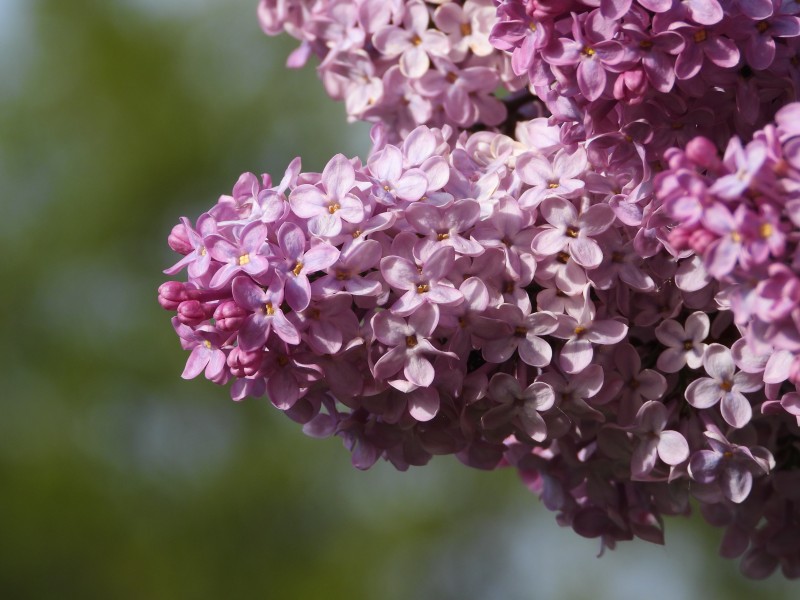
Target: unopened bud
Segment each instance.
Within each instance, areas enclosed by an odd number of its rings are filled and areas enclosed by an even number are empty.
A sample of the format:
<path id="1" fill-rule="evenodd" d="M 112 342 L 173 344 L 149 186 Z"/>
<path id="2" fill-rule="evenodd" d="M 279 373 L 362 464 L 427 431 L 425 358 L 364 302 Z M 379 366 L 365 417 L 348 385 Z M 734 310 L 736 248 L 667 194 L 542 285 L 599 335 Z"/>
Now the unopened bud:
<path id="1" fill-rule="evenodd" d="M 699 166 L 714 171 L 718 171 L 720 167 L 720 163 L 717 150 L 715 144 L 708 139 L 701 136 L 693 139 L 687 143 L 685 152 L 688 159 Z"/>
<path id="2" fill-rule="evenodd" d="M 189 254 L 193 249 L 193 247 L 189 241 L 185 226 L 180 222 L 173 227 L 168 237 L 168 243 L 171 249 L 183 255 Z"/>
<path id="3" fill-rule="evenodd" d="M 182 323 L 191 326 L 199 325 L 210 317 L 207 310 L 204 307 L 202 303 L 196 300 L 187 300 L 180 303 L 177 308 L 178 318 Z"/>
<path id="4" fill-rule="evenodd" d="M 233 301 L 229 300 L 220 303 L 217 307 L 213 315 L 216 322 L 217 329 L 224 331 L 235 331 L 241 328 L 244 321 L 248 314 L 248 312 Z"/>
<path id="5" fill-rule="evenodd" d="M 158 290 L 159 295 L 158 299 L 159 303 L 164 309 L 172 311 L 177 310 L 179 304 L 188 298 L 184 284 L 177 281 L 169 281 L 162 284 Z"/>

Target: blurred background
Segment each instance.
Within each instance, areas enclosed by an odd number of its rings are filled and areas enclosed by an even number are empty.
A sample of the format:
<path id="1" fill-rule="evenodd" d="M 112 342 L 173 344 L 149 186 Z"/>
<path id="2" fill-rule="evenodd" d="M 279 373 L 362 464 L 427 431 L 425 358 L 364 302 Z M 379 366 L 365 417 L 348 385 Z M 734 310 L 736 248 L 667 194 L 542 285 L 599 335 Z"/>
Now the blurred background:
<path id="1" fill-rule="evenodd" d="M 559 528 L 549 512 L 508 472 L 472 472 L 451 458 L 402 474 L 381 463 L 365 474 L 354 470 L 339 439 L 311 440 L 264 401 L 231 402 L 227 391 L 202 379 L 186 382 L 179 378 L 186 357 L 155 294 L 164 269 L 175 261 L 165 239 L 180 215 L 195 217 L 231 188 L 241 171 L 270 172 L 279 179 L 291 158 L 302 154 L 304 170 L 320 170 L 335 152 L 365 155 L 368 127 L 346 124 L 343 108 L 326 98 L 312 70 L 288 71 L 282 66 L 295 43 L 287 38 L 269 39 L 259 31 L 253 0 L 0 0 L 0 356 L 3 365 L 0 417 L 0 598 L 163 599 L 192 598 L 414 599 L 635 598 L 793 598 L 799 589 L 779 577 L 755 584 L 739 577 L 736 564 L 716 557 L 719 534 L 696 519 L 668 522 L 666 548 L 635 541 L 597 559 L 597 543 Z"/>

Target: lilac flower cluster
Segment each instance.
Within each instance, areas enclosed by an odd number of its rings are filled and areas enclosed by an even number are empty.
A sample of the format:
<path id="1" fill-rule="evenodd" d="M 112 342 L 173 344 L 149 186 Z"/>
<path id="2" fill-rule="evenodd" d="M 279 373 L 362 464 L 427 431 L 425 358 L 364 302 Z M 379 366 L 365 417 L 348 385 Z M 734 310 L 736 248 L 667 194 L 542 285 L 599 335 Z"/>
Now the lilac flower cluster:
<path id="1" fill-rule="evenodd" d="M 301 46 L 289 57 L 288 66 L 301 67 L 312 54 L 320 58 L 318 73 L 328 94 L 335 99 L 344 101 L 348 116 L 352 119 L 386 123 L 392 136 L 403 136 L 420 124 L 438 127 L 448 124 L 466 129 L 479 123 L 495 127 L 507 118 L 506 106 L 493 94 L 500 85 L 513 91 L 524 86 L 524 80 L 513 74 L 509 56 L 496 50 L 488 40 L 496 18 L 492 0 L 469 0 L 458 2 L 425 2 L 418 0 L 260 0 L 258 14 L 262 29 L 271 36 L 285 31 L 301 41 Z"/>
<path id="2" fill-rule="evenodd" d="M 693 498 L 709 522 L 727 528 L 721 550 L 753 578 L 765 577 L 779 567 L 787 577 L 800 577 L 800 263 L 800 104 L 791 104 L 799 85 L 800 4 L 772 0 L 568 0 L 538 1 L 261 0 L 258 17 L 268 34 L 285 30 L 303 41 L 289 62 L 297 67 L 314 53 L 328 94 L 344 101 L 350 117 L 376 122 L 367 162 L 337 154 L 320 173 L 304 172 L 296 158 L 279 181 L 247 173 L 198 220 L 180 219 L 168 242 L 183 257 L 165 273 L 189 277 L 162 284 L 158 294 L 189 357 L 183 375 L 230 385 L 234 400 L 264 397 L 313 437 L 340 436 L 362 470 L 383 458 L 402 470 L 448 453 L 477 469 L 514 468 L 562 524 L 609 547 L 635 537 L 663 544 L 663 516 L 687 514 Z M 493 95 L 498 84 L 513 94 L 502 102 Z M 519 76 L 529 78 L 530 90 L 520 89 Z"/>
<path id="3" fill-rule="evenodd" d="M 798 96 L 797 60 L 800 49 L 800 5 L 792 1 L 772 0 L 639 0 L 502 0 L 497 7 L 498 22 L 493 28 L 490 39 L 497 48 L 511 52 L 513 72 L 529 79 L 531 91 L 543 102 L 556 120 L 570 124 L 569 138 L 587 139 L 628 128 L 635 123 L 647 123 L 647 160 L 657 160 L 670 145 L 684 145 L 695 134 L 707 135 L 724 144 L 734 131 L 748 137 L 770 119 L 777 107 Z"/>

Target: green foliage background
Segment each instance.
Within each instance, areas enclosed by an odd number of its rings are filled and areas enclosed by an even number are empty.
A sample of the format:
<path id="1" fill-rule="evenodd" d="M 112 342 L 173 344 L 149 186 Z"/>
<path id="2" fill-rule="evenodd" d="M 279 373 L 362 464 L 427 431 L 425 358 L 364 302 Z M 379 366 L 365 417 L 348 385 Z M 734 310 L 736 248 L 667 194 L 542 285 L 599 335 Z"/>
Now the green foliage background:
<path id="1" fill-rule="evenodd" d="M 444 458 L 423 469 L 398 474 L 382 463 L 366 474 L 353 470 L 339 440 L 310 440 L 265 401 L 230 402 L 228 391 L 202 380 L 183 382 L 179 377 L 186 357 L 155 299 L 163 268 L 174 262 L 165 237 L 180 215 L 195 217 L 231 188 L 241 171 L 281 173 L 293 156 L 303 155 L 305 170 L 320 170 L 334 153 L 366 154 L 368 127 L 346 125 L 343 108 L 327 99 L 311 68 L 296 73 L 282 68 L 294 41 L 265 38 L 258 29 L 254 0 L 0 0 L 0 357 L 3 375 L 0 402 L 0 597 L 9 599 L 346 598 L 588 598 L 793 597 L 798 588 L 777 578 L 757 585 L 743 580 L 732 563 L 716 558 L 717 534 L 699 523 L 668 522 L 666 549 L 636 542 L 596 560 L 596 544 L 561 529 L 510 472 L 479 473 Z"/>

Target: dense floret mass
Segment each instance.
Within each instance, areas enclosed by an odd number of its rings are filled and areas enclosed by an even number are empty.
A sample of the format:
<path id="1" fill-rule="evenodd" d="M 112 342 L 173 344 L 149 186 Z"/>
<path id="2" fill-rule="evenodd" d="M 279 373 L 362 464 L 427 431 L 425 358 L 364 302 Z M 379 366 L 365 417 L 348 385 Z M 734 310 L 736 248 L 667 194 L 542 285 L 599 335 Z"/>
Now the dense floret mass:
<path id="1" fill-rule="evenodd" d="M 446 453 L 477 469 L 514 468 L 562 524 L 609 547 L 632 537 L 663 543 L 663 516 L 687 514 L 693 497 L 710 523 L 727 528 L 721 550 L 753 578 L 765 577 L 779 567 L 787 577 L 800 577 L 800 244 L 800 104 L 791 103 L 799 90 L 800 4 L 773 0 L 563 0 L 541 1 L 261 0 L 258 17 L 267 34 L 286 31 L 302 42 L 288 62 L 299 67 L 313 54 L 329 96 L 344 101 L 349 117 L 375 122 L 368 160 L 336 155 L 320 173 L 304 172 L 297 158 L 279 180 L 247 173 L 198 220 L 180 219 L 168 242 L 182 257 L 166 274 L 188 273 L 186 280 L 164 282 L 158 294 L 189 357 L 183 375 L 230 385 L 234 400 L 265 397 L 313 437 L 341 436 L 357 468 L 368 468 L 381 458 L 404 470 Z"/>

